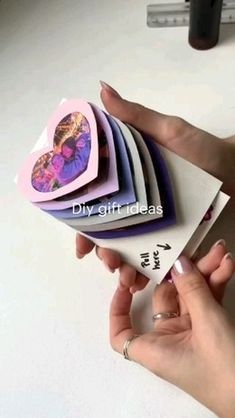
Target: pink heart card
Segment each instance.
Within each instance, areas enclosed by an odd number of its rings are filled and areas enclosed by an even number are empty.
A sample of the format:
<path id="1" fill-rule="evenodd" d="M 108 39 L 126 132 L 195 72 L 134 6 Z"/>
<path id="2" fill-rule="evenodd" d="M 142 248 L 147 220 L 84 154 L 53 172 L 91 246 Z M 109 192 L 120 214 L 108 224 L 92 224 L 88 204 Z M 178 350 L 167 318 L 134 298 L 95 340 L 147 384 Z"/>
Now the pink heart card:
<path id="1" fill-rule="evenodd" d="M 73 204 L 84 204 L 90 201 L 110 194 L 119 191 L 119 183 L 115 149 L 112 131 L 107 119 L 102 111 L 95 105 L 91 104 L 97 123 L 98 133 L 99 159 L 99 169 L 97 178 L 83 187 L 69 194 L 63 196 L 51 201 L 45 202 L 40 202 L 34 203 L 43 210 L 53 210 L 60 211 L 69 208 L 72 210 Z"/>
<path id="2" fill-rule="evenodd" d="M 105 211 L 105 215 L 103 219 L 108 216 L 111 221 L 114 215 L 112 209 L 113 208 L 117 208 L 117 205 L 121 206 L 133 205 L 137 200 L 137 196 L 131 167 L 128 154 L 126 143 L 117 124 L 115 122 L 109 115 L 105 115 L 112 129 L 116 152 L 118 173 L 119 173 L 119 191 L 108 196 L 104 196 L 86 205 L 76 205 L 72 208 L 59 211 L 46 211 L 51 215 L 61 220 L 63 219 L 67 223 L 67 219 L 76 220 L 76 224 L 82 220 L 82 224 L 89 222 L 89 221 L 97 223 L 103 222 L 101 212 Z M 138 162 L 138 151 L 134 142 L 132 140 L 130 153 L 135 155 Z M 124 216 L 129 216 L 127 210 Z M 141 181 L 144 181 L 142 172 Z M 141 187 L 141 196 L 142 194 L 142 185 Z"/>
<path id="3" fill-rule="evenodd" d="M 152 159 L 147 146 L 142 136 L 139 132 L 129 125 L 127 125 L 133 136 L 140 155 L 144 176 L 145 182 L 148 201 L 148 205 L 152 205 L 157 208 L 157 207 L 161 206 L 161 201 L 158 184 L 157 177 Z M 68 210 L 53 211 L 49 212 L 50 214 L 62 219 L 75 218 L 79 218 L 99 214 L 99 209 L 102 208 L 104 209 L 105 205 L 113 206 L 111 200 L 113 196 L 111 194 L 110 196 L 106 196 L 101 199 L 97 199 L 97 202 L 92 201 L 92 205 L 89 204 L 89 201 L 83 208 L 77 207 L 67 209 Z M 114 196 L 114 197 L 121 206 L 125 205 L 125 200 L 124 203 L 120 197 L 120 192 Z M 118 124 L 118 120 L 113 117 L 114 121 Z M 161 217 L 161 211 L 160 214 L 156 214 L 156 217 Z M 121 193 L 121 186 L 120 191 Z"/>
<path id="4" fill-rule="evenodd" d="M 83 231 L 88 230 L 99 231 L 105 229 L 104 225 L 117 222 L 118 226 L 120 222 L 128 225 L 130 223 L 130 219 L 137 213 L 139 213 L 140 208 L 144 206 L 147 207 L 148 203 L 144 176 L 139 152 L 133 136 L 127 127 L 119 121 L 118 123 L 109 116 L 107 116 L 110 124 L 115 125 L 120 139 L 125 143 L 128 154 L 127 164 L 130 165 L 132 179 L 133 179 L 137 197 L 137 201 L 133 204 L 123 205 L 117 209 L 118 199 L 118 194 L 115 196 L 116 200 L 116 210 L 114 209 L 110 211 L 110 207 L 108 204 L 105 210 L 105 215 L 99 214 L 81 218 L 76 218 L 74 217 L 66 219 L 63 218 L 62 221 L 71 226 L 75 226 Z M 124 154 L 122 154 L 120 158 L 124 159 Z M 107 202 L 109 202 L 109 198 Z"/>
<path id="5" fill-rule="evenodd" d="M 84 186 L 96 178 L 98 174 L 99 157 L 97 127 L 95 117 L 91 106 L 83 100 L 71 99 L 61 104 L 53 114 L 47 126 L 47 131 L 48 145 L 42 149 L 34 152 L 30 154 L 23 165 L 18 177 L 18 186 L 21 192 L 29 199 L 33 202 L 41 202 L 55 199 L 65 194 L 67 194 Z"/>

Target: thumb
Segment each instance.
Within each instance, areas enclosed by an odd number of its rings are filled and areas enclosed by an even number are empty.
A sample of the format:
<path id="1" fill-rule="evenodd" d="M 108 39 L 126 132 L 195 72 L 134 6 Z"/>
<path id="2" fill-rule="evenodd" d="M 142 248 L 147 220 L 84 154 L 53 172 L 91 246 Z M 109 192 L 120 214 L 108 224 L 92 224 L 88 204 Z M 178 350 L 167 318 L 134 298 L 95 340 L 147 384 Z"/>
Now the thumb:
<path id="1" fill-rule="evenodd" d="M 214 313 L 216 309 L 217 303 L 213 297 L 205 279 L 188 258 L 184 256 L 180 256 L 176 261 L 171 272 L 174 283 L 180 296 L 183 300 L 189 312 L 192 322 L 199 323 L 201 318 L 204 320 L 210 311 Z"/>
<path id="2" fill-rule="evenodd" d="M 150 136 L 161 144 L 167 146 L 167 144 L 176 134 L 176 130 L 184 128 L 188 123 L 177 117 L 170 117 L 145 107 L 139 104 L 127 101 L 120 96 L 112 87 L 101 81 L 102 90 L 101 91 L 101 99 L 106 109 L 109 113 L 122 121 L 131 125 Z"/>

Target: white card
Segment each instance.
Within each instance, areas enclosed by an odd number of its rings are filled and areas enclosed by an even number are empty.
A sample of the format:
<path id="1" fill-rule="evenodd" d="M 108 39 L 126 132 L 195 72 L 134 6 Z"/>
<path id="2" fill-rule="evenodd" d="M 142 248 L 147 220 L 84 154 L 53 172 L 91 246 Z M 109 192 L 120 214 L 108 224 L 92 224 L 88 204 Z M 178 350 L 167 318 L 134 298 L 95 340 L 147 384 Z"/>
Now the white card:
<path id="1" fill-rule="evenodd" d="M 203 221 L 198 227 L 192 236 L 190 240 L 184 249 L 183 252 L 190 257 L 192 256 L 202 242 L 205 237 L 208 233 L 211 228 L 228 202 L 230 198 L 229 196 L 224 193 L 220 191 L 212 204 L 213 209 L 210 212 L 210 219 L 206 220 Z"/>
<path id="2" fill-rule="evenodd" d="M 125 261 L 136 267 L 137 270 L 156 282 L 160 283 L 172 266 L 174 262 L 184 249 L 199 225 L 205 214 L 219 192 L 222 182 L 209 174 L 161 146 L 159 146 L 163 157 L 167 164 L 173 188 L 176 211 L 177 224 L 162 230 L 142 235 L 131 237 L 112 239 L 92 239 L 99 246 L 113 249 L 119 252 Z M 197 249 L 196 244 L 192 246 L 193 252 Z"/>

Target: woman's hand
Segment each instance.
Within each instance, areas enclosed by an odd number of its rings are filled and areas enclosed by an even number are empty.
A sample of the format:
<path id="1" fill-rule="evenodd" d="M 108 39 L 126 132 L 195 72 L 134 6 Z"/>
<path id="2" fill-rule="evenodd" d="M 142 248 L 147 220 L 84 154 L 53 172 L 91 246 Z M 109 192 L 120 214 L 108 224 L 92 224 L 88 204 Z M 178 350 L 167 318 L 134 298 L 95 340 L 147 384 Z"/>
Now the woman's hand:
<path id="1" fill-rule="evenodd" d="M 165 280 L 155 289 L 153 297 L 153 314 L 161 312 L 178 312 L 179 316 L 175 318 L 155 320 L 152 331 L 137 337 L 129 344 L 128 353 L 130 358 L 164 379 L 174 384 L 190 394 L 221 417 L 230 418 L 235 417 L 235 324 L 227 314 L 221 305 L 224 289 L 226 284 L 233 274 L 235 265 L 230 253 L 225 254 L 225 247 L 221 242 L 211 248 L 210 252 L 197 263 L 197 267 L 183 256 L 178 259 L 172 271 L 173 284 Z M 130 311 L 133 296 L 130 292 L 130 277 L 135 277 L 135 270 L 128 266 L 122 265 L 120 273 L 120 284 L 114 295 L 110 310 L 110 339 L 113 349 L 122 353 L 125 340 L 136 334 L 131 322 Z"/>
<path id="2" fill-rule="evenodd" d="M 194 265 L 180 257 L 177 266 L 188 271 L 181 274 L 174 269 L 172 276 L 174 283 L 164 282 L 156 288 L 153 297 L 153 313 L 179 310 L 180 316 L 172 319 L 155 321 L 153 331 L 140 336 L 132 341 L 128 351 L 130 358 L 146 367 L 153 372 L 183 389 L 217 413 L 221 417 L 232 418 L 235 414 L 235 326 L 222 307 L 221 303 L 226 283 L 234 272 L 234 263 L 230 255 L 226 255 L 225 245 L 221 242 L 210 250 L 209 254 Z M 210 173 L 223 181 L 223 190 L 235 197 L 235 188 L 233 180 L 235 176 L 235 137 L 222 140 L 193 126 L 179 117 L 164 115 L 134 103 L 122 99 L 118 93 L 106 84 L 102 83 L 101 97 L 105 107 L 110 114 L 148 134 L 160 144 Z M 124 341 L 132 336 L 135 332 L 131 325 L 130 312 L 133 293 L 144 288 L 148 282 L 147 278 L 136 272 L 133 268 L 122 263 L 120 256 L 111 250 L 96 247 L 97 255 L 111 272 L 120 267 L 120 283 L 112 302 L 110 313 L 110 336 L 112 348 L 122 353 Z M 93 250 L 94 244 L 86 238 L 78 234 L 76 238 L 76 257 L 81 258 Z"/>
<path id="3" fill-rule="evenodd" d="M 213 175 L 223 181 L 223 190 L 235 198 L 235 185 L 234 181 L 235 175 L 235 136 L 222 140 L 213 135 L 193 126 L 184 120 L 178 117 L 165 115 L 135 103 L 122 99 L 120 95 L 113 89 L 105 83 L 101 82 L 102 87 L 101 94 L 102 102 L 109 113 L 126 123 L 130 124 L 138 130 L 142 131 L 148 134 L 160 144 Z M 76 241 L 76 252 L 78 258 L 82 258 L 94 249 L 94 244 L 83 236 L 79 236 Z M 113 261 L 113 256 L 109 256 L 109 249 L 101 253 L 107 267 L 111 269 L 119 267 L 116 260 Z"/>

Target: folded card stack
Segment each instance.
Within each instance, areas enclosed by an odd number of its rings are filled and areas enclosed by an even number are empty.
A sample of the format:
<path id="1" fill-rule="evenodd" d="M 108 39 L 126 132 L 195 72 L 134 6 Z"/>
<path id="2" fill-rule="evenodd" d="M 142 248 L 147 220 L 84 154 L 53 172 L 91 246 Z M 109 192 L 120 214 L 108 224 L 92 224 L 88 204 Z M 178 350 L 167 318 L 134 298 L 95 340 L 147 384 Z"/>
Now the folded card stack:
<path id="1" fill-rule="evenodd" d="M 149 136 L 107 114 L 95 105 L 81 100 L 63 100 L 51 118 L 46 128 L 23 165 L 18 177 L 18 185 L 23 194 L 38 207 L 57 219 L 82 233 L 101 246 L 117 250 L 125 260 L 149 277 L 158 282 L 162 280 L 182 251 L 191 256 L 200 244 L 230 198 L 220 191 L 222 182 L 161 146 Z"/>

